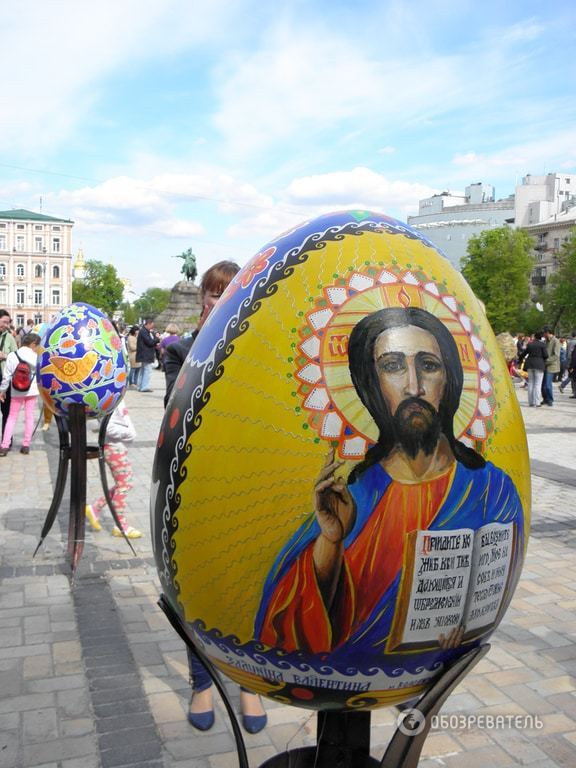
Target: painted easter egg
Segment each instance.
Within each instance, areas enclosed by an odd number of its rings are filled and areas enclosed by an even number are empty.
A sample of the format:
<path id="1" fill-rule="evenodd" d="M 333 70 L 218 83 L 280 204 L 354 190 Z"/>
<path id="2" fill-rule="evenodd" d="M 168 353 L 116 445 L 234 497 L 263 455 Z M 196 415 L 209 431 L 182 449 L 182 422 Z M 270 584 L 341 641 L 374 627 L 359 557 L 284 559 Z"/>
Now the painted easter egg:
<path id="1" fill-rule="evenodd" d="M 62 310 L 44 331 L 38 352 L 37 379 L 41 397 L 48 408 L 58 414 L 66 417 L 70 404 L 75 403 L 84 405 L 88 417 L 97 417 L 111 412 L 126 391 L 127 367 L 121 340 L 109 319 L 99 310 L 87 304 L 79 302 L 70 305 Z"/>
<path id="2" fill-rule="evenodd" d="M 347 211 L 308 221 L 267 244 L 234 278 L 197 337 L 175 386 L 158 439 L 151 504 L 154 551 L 163 589 L 197 646 L 232 680 L 276 700 L 312 708 L 370 708 L 407 701 L 422 693 L 448 665 L 487 639 L 501 620 L 518 581 L 529 535 L 530 473 L 523 422 L 506 364 L 480 304 L 465 281 L 433 244 L 404 224 L 379 213 Z"/>

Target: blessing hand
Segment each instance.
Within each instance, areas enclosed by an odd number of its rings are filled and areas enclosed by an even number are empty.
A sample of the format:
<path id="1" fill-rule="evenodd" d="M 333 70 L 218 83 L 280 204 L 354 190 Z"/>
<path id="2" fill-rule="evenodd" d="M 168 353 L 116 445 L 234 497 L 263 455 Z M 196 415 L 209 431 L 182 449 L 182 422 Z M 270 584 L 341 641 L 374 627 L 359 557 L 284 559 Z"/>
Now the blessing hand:
<path id="1" fill-rule="evenodd" d="M 351 531 L 355 522 L 356 512 L 355 505 L 344 478 L 335 476 L 335 472 L 345 463 L 340 460 L 335 460 L 335 449 L 331 448 L 328 453 L 324 464 L 315 484 L 314 491 L 314 503 L 316 517 L 324 537 L 334 544 L 341 542 Z"/>

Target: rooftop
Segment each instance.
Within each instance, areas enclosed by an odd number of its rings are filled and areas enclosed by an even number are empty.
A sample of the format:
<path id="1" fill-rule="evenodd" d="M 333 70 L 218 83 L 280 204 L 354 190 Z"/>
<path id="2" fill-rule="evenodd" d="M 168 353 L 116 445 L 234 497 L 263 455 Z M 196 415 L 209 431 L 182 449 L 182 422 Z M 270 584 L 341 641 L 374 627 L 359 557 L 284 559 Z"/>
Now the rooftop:
<path id="1" fill-rule="evenodd" d="M 6 211 L 0 211 L 0 219 L 35 221 L 50 222 L 73 223 L 72 220 L 53 217 L 23 209 L 13 209 Z"/>
<path id="2" fill-rule="evenodd" d="M 573 206 L 559 213 L 555 214 L 544 220 L 527 226 L 523 229 L 530 230 L 534 230 L 537 228 L 544 228 L 562 225 L 574 227 L 576 224 L 576 206 Z"/>

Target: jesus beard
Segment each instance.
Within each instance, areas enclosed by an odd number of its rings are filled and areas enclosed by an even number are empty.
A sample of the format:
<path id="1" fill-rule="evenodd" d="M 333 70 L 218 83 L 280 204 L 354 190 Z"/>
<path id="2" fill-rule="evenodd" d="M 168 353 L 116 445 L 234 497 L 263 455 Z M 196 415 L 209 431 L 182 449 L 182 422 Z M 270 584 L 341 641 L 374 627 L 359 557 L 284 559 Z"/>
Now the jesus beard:
<path id="1" fill-rule="evenodd" d="M 417 397 L 412 397 L 403 401 L 398 407 L 393 417 L 393 424 L 396 441 L 410 458 L 415 459 L 421 449 L 426 456 L 432 454 L 438 443 L 441 433 L 441 420 L 438 412 L 429 402 Z"/>

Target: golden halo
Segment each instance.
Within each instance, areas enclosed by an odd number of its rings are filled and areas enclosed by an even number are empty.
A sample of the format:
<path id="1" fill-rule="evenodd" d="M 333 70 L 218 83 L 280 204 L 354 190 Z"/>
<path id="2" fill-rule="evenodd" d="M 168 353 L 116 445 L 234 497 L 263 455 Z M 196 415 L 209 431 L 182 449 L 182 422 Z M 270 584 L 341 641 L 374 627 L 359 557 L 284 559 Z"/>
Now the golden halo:
<path id="1" fill-rule="evenodd" d="M 308 413 L 308 422 L 322 439 L 338 443 L 338 453 L 343 459 L 362 459 L 367 449 L 377 438 L 377 429 L 369 413 L 360 400 L 352 383 L 348 366 L 348 340 L 353 327 L 366 316 L 388 307 L 416 307 L 430 312 L 446 326 L 456 343 L 463 370 L 463 386 L 459 407 L 454 419 L 454 435 L 480 452 L 494 426 L 493 414 L 495 406 L 491 366 L 482 340 L 476 335 L 473 323 L 455 297 L 446 293 L 444 286 L 411 271 L 391 268 L 369 267 L 353 272 L 324 289 L 322 297 L 316 299 L 315 306 L 306 316 L 306 324 L 301 330 L 296 377 L 300 383 L 298 391 L 304 408 Z"/>

